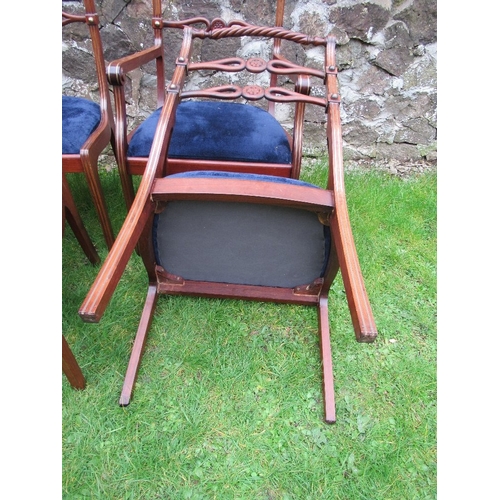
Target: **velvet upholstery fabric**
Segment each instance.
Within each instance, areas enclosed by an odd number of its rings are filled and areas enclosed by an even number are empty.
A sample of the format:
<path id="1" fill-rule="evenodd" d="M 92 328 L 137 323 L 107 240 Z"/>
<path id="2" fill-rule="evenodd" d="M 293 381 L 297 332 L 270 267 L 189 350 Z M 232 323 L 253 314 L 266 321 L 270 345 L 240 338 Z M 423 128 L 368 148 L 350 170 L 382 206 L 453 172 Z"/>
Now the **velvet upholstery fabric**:
<path id="1" fill-rule="evenodd" d="M 62 95 L 62 154 L 79 154 L 81 148 L 90 135 L 97 127 L 101 119 L 101 113 L 100 106 L 92 101 L 82 98 Z"/>
<path id="2" fill-rule="evenodd" d="M 278 121 L 267 112 L 253 106 L 236 103 L 209 101 L 186 101 L 179 104 L 168 154 L 170 158 L 227 161 L 247 161 L 265 163 L 291 163 L 291 151 L 287 136 Z M 131 139 L 127 153 L 129 157 L 148 157 L 161 110 L 160 107 L 142 123 Z"/>
<path id="3" fill-rule="evenodd" d="M 316 214 L 305 210 L 280 206 L 246 203 L 188 201 L 173 201 L 168 203 L 164 211 L 155 216 L 153 227 L 153 240 L 157 263 L 169 272 L 187 279 L 216 282 L 281 287 L 293 287 L 312 283 L 316 279 L 324 275 L 331 242 L 329 228 L 320 223 Z M 262 175 L 219 172 L 188 172 L 171 177 L 219 177 L 261 180 L 311 186 L 306 183 L 292 179 Z"/>
<path id="4" fill-rule="evenodd" d="M 311 187 L 319 189 L 318 186 L 297 179 L 282 177 L 261 174 L 229 172 L 221 171 L 201 170 L 203 171 L 191 171 L 174 174 L 167 177 L 176 178 L 230 178 L 242 180 L 249 180 L 278 183 L 287 184 L 300 186 Z"/>

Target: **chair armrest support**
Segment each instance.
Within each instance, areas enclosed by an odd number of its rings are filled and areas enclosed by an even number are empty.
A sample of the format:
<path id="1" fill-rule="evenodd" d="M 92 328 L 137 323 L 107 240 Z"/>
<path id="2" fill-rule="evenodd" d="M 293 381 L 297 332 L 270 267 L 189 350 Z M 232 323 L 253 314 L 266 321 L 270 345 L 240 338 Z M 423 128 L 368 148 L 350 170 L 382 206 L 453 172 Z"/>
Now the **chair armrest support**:
<path id="1" fill-rule="evenodd" d="M 354 330 L 358 342 L 373 342 L 377 335 L 377 331 L 369 299 L 365 288 L 351 227 L 348 213 L 344 182 L 344 177 L 342 151 L 342 141 L 340 125 L 340 102 L 331 102 L 328 107 L 327 115 L 328 119 L 329 176 L 329 189 L 332 189 L 335 203 L 335 212 L 331 225 L 333 240 L 336 247 L 341 271 Z"/>
<path id="2" fill-rule="evenodd" d="M 154 205 L 150 197 L 151 187 L 155 178 L 159 176 L 164 162 L 175 115 L 175 105 L 176 95 L 171 94 L 162 112 L 149 159 L 136 196 L 118 235 L 80 309 L 79 314 L 83 321 L 95 323 L 99 322 L 119 282 L 127 264 L 138 242 L 143 230 L 154 211 Z"/>
<path id="3" fill-rule="evenodd" d="M 113 61 L 109 63 L 106 72 L 109 83 L 113 86 L 123 86 L 125 82 L 125 75 L 129 72 L 149 62 L 163 56 L 162 47 L 156 44 L 155 46 L 148 48 L 136 53 Z"/>
<path id="4" fill-rule="evenodd" d="M 79 310 L 79 314 L 84 322 L 99 322 L 117 286 L 142 233 L 154 211 L 154 204 L 151 198 L 151 191 L 154 179 L 161 176 L 165 161 L 175 119 L 175 114 L 179 99 L 179 92 L 168 92 L 165 104 L 160 115 L 149 158 L 138 191 L 121 229 L 93 284 Z M 181 88 L 185 78 L 185 71 L 179 67 L 174 71 L 173 84 L 177 89 Z M 190 37 L 186 35 L 181 54 L 188 57 L 191 47 L 189 42 Z"/>

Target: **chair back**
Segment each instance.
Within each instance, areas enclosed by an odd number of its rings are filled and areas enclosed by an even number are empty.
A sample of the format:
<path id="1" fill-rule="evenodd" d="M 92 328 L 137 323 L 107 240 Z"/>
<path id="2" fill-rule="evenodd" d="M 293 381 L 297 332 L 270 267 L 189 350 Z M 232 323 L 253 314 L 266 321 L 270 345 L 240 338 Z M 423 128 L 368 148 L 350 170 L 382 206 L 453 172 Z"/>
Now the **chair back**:
<path id="1" fill-rule="evenodd" d="M 163 19 L 162 0 L 153 0 L 152 24 L 155 44 L 137 53 L 111 62 L 108 67 L 108 79 L 113 87 L 116 113 L 118 161 L 122 185 L 127 206 L 131 207 L 135 194 L 131 175 L 143 175 L 149 157 L 160 114 L 169 94 L 177 91 L 172 85 L 175 68 L 182 65 L 187 76 L 181 93 L 164 173 L 172 174 L 197 170 L 212 170 L 270 175 L 299 179 L 300 175 L 305 124 L 305 103 L 317 103 L 319 107 L 308 116 L 311 122 L 325 124 L 324 99 L 317 100 L 311 93 L 324 87 L 325 74 L 322 62 L 313 61 L 314 67 L 306 68 L 301 61 L 306 61 L 308 49 L 325 44 L 323 39 L 290 32 L 282 27 L 284 23 L 285 0 L 277 0 L 274 26 L 255 26 L 239 20 L 226 22 L 219 18 L 212 20 L 200 16 L 179 20 Z M 155 62 L 157 109 L 137 126 L 129 123 L 128 103 L 125 88 L 130 72 Z M 189 54 L 185 60 L 175 59 L 173 70 L 166 68 L 167 53 L 170 61 L 173 45 L 173 34 L 190 27 L 191 37 Z"/>
<path id="2" fill-rule="evenodd" d="M 83 0 L 85 13 L 75 13 L 62 11 L 62 27 L 71 26 L 75 28 L 73 32 L 76 39 L 82 39 L 81 31 L 76 25 L 86 24 L 87 30 L 86 36 L 90 36 L 91 47 L 93 58 L 93 66 L 95 70 L 95 80 L 99 95 L 99 102 L 95 103 L 87 96 L 77 95 L 63 96 L 63 154 L 79 154 L 82 147 L 91 134 L 99 127 L 98 133 L 103 135 L 101 142 L 105 140 L 105 145 L 110 141 L 114 127 L 114 122 L 108 81 L 106 75 L 106 66 L 99 26 L 99 17 L 96 11 L 94 0 Z M 64 126 L 77 119 L 80 127 Z M 83 68 L 79 78 L 88 77 L 84 73 L 88 68 Z M 65 115 L 65 106 L 71 106 L 71 110 Z M 81 122 L 81 115 L 86 115 L 87 119 Z M 72 7 L 75 2 L 68 2 L 68 7 Z"/>
<path id="3" fill-rule="evenodd" d="M 98 103 L 86 95 L 62 95 L 62 167 L 63 173 L 84 173 L 108 248 L 112 246 L 115 238 L 109 214 L 106 205 L 99 175 L 98 160 L 105 149 L 110 145 L 116 158 L 115 125 L 111 104 L 109 86 L 107 80 L 103 48 L 99 28 L 99 18 L 95 9 L 94 0 L 84 0 L 85 14 L 62 11 L 62 25 L 65 30 L 73 29 L 74 39 L 90 41 L 95 69 L 95 80 L 99 93 Z M 71 66 L 81 69 L 81 77 L 87 76 L 88 67 L 82 68 L 73 60 Z M 81 28 L 84 24 L 87 29 L 82 32 Z M 67 6 L 73 8 L 74 2 Z M 65 59 L 63 53 L 63 69 Z"/>
<path id="4" fill-rule="evenodd" d="M 280 0 L 276 18 L 277 25 L 272 27 L 253 26 L 241 21 L 232 21 L 227 24 L 221 19 L 210 20 L 200 17 L 178 21 L 164 20 L 161 16 L 161 0 L 153 0 L 155 46 L 162 45 L 164 28 L 190 28 L 191 41 L 189 55 L 176 60 L 176 66 L 183 66 L 187 76 L 180 97 L 182 102 L 177 111 L 176 121 L 164 174 L 172 174 L 197 169 L 247 172 L 299 178 L 301 167 L 306 103 L 319 105 L 318 111 L 312 111 L 324 121 L 325 96 L 324 91 L 325 71 L 322 63 L 313 67 L 306 67 L 283 56 L 284 52 L 294 54 L 312 47 L 326 45 L 325 39 L 292 32 L 278 26 L 283 24 L 284 2 Z M 133 164 L 136 158 L 144 158 L 138 169 L 131 168 L 131 173 L 141 175 L 150 151 L 154 134 L 166 96 L 177 90 L 164 77 L 163 50 L 157 56 L 158 110 L 131 135 L 127 151 L 128 161 Z M 111 63 L 108 70 L 111 83 L 119 88 L 125 81 L 122 64 Z M 221 54 L 222 58 L 203 60 L 204 54 Z M 204 82 L 218 83 L 214 86 L 204 87 Z M 260 51 L 257 55 L 241 46 Z M 211 45 L 209 50 L 204 50 L 204 45 Z M 247 50 L 249 54 L 238 54 Z"/>

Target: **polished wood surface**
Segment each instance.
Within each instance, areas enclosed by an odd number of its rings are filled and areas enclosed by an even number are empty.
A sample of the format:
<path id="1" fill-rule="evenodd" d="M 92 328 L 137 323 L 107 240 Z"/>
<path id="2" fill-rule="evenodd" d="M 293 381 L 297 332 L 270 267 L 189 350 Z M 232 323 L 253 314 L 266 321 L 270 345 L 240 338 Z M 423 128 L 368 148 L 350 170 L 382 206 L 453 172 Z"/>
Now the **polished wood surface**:
<path id="1" fill-rule="evenodd" d="M 94 245 L 86 229 L 73 198 L 70 188 L 64 173 L 62 175 L 62 230 L 63 236 L 65 231 L 65 223 L 67 221 L 84 252 L 87 257 L 92 264 L 96 264 L 100 262 L 100 258 Z"/>
<path id="2" fill-rule="evenodd" d="M 62 233 L 64 237 L 66 221 L 67 221 L 84 252 L 87 257 L 92 264 L 99 264 L 100 258 L 80 216 L 64 173 L 62 175 Z M 63 372 L 72 386 L 77 389 L 85 389 L 86 382 L 80 367 L 63 334 L 62 339 L 62 364 Z"/>
<path id="3" fill-rule="evenodd" d="M 81 369 L 66 339 L 63 334 L 62 339 L 62 366 L 63 372 L 67 378 L 68 382 L 76 389 L 84 389 L 86 386 L 86 381 Z"/>

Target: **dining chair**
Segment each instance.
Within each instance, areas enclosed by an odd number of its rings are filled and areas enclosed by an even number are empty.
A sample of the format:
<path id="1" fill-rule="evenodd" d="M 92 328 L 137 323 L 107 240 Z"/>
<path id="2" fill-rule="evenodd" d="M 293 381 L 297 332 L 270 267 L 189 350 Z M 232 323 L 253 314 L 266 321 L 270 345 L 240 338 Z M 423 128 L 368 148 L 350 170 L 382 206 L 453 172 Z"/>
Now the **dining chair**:
<path id="1" fill-rule="evenodd" d="M 328 305 L 330 288 L 340 269 L 356 341 L 372 343 L 378 334 L 365 287 L 349 219 L 344 183 L 340 113 L 334 37 L 311 37 L 276 26 L 262 27 L 237 21 L 225 23 L 218 19 L 204 27 L 184 26 L 182 43 L 158 119 L 152 144 L 136 195 L 120 232 L 79 310 L 80 317 L 87 322 L 98 322 L 106 310 L 136 245 L 143 262 L 148 281 L 146 297 L 119 402 L 124 407 L 130 402 L 145 344 L 159 296 L 180 295 L 223 298 L 294 304 L 316 308 L 323 382 L 325 422 L 332 423 L 336 420 Z M 325 155 L 329 158 L 326 186 L 316 186 L 293 177 L 259 172 L 201 168 L 172 173 L 168 169 L 180 109 L 184 100 L 197 99 L 201 102 L 224 102 L 229 98 L 266 99 L 276 103 L 295 103 L 295 109 L 307 106 L 318 107 L 326 114 Z M 241 37 L 261 37 L 321 48 L 324 60 L 321 70 L 281 61 L 262 62 L 253 58 L 247 60 L 237 55 L 225 61 L 201 63 L 192 59 L 193 45 L 198 41 L 210 40 L 215 41 Z M 226 70 L 228 65 L 240 68 L 267 71 L 280 76 L 295 76 L 294 81 L 286 77 L 283 86 L 257 86 L 184 90 L 190 72 Z M 313 79 L 323 93 L 312 96 L 302 90 L 311 87 Z M 215 140 L 206 147 L 226 150 L 226 143 Z M 216 166 L 224 164 L 224 160 L 214 160 Z M 122 78 L 117 65 L 115 77 Z M 197 116 L 189 115 L 186 119 L 197 120 Z"/>

